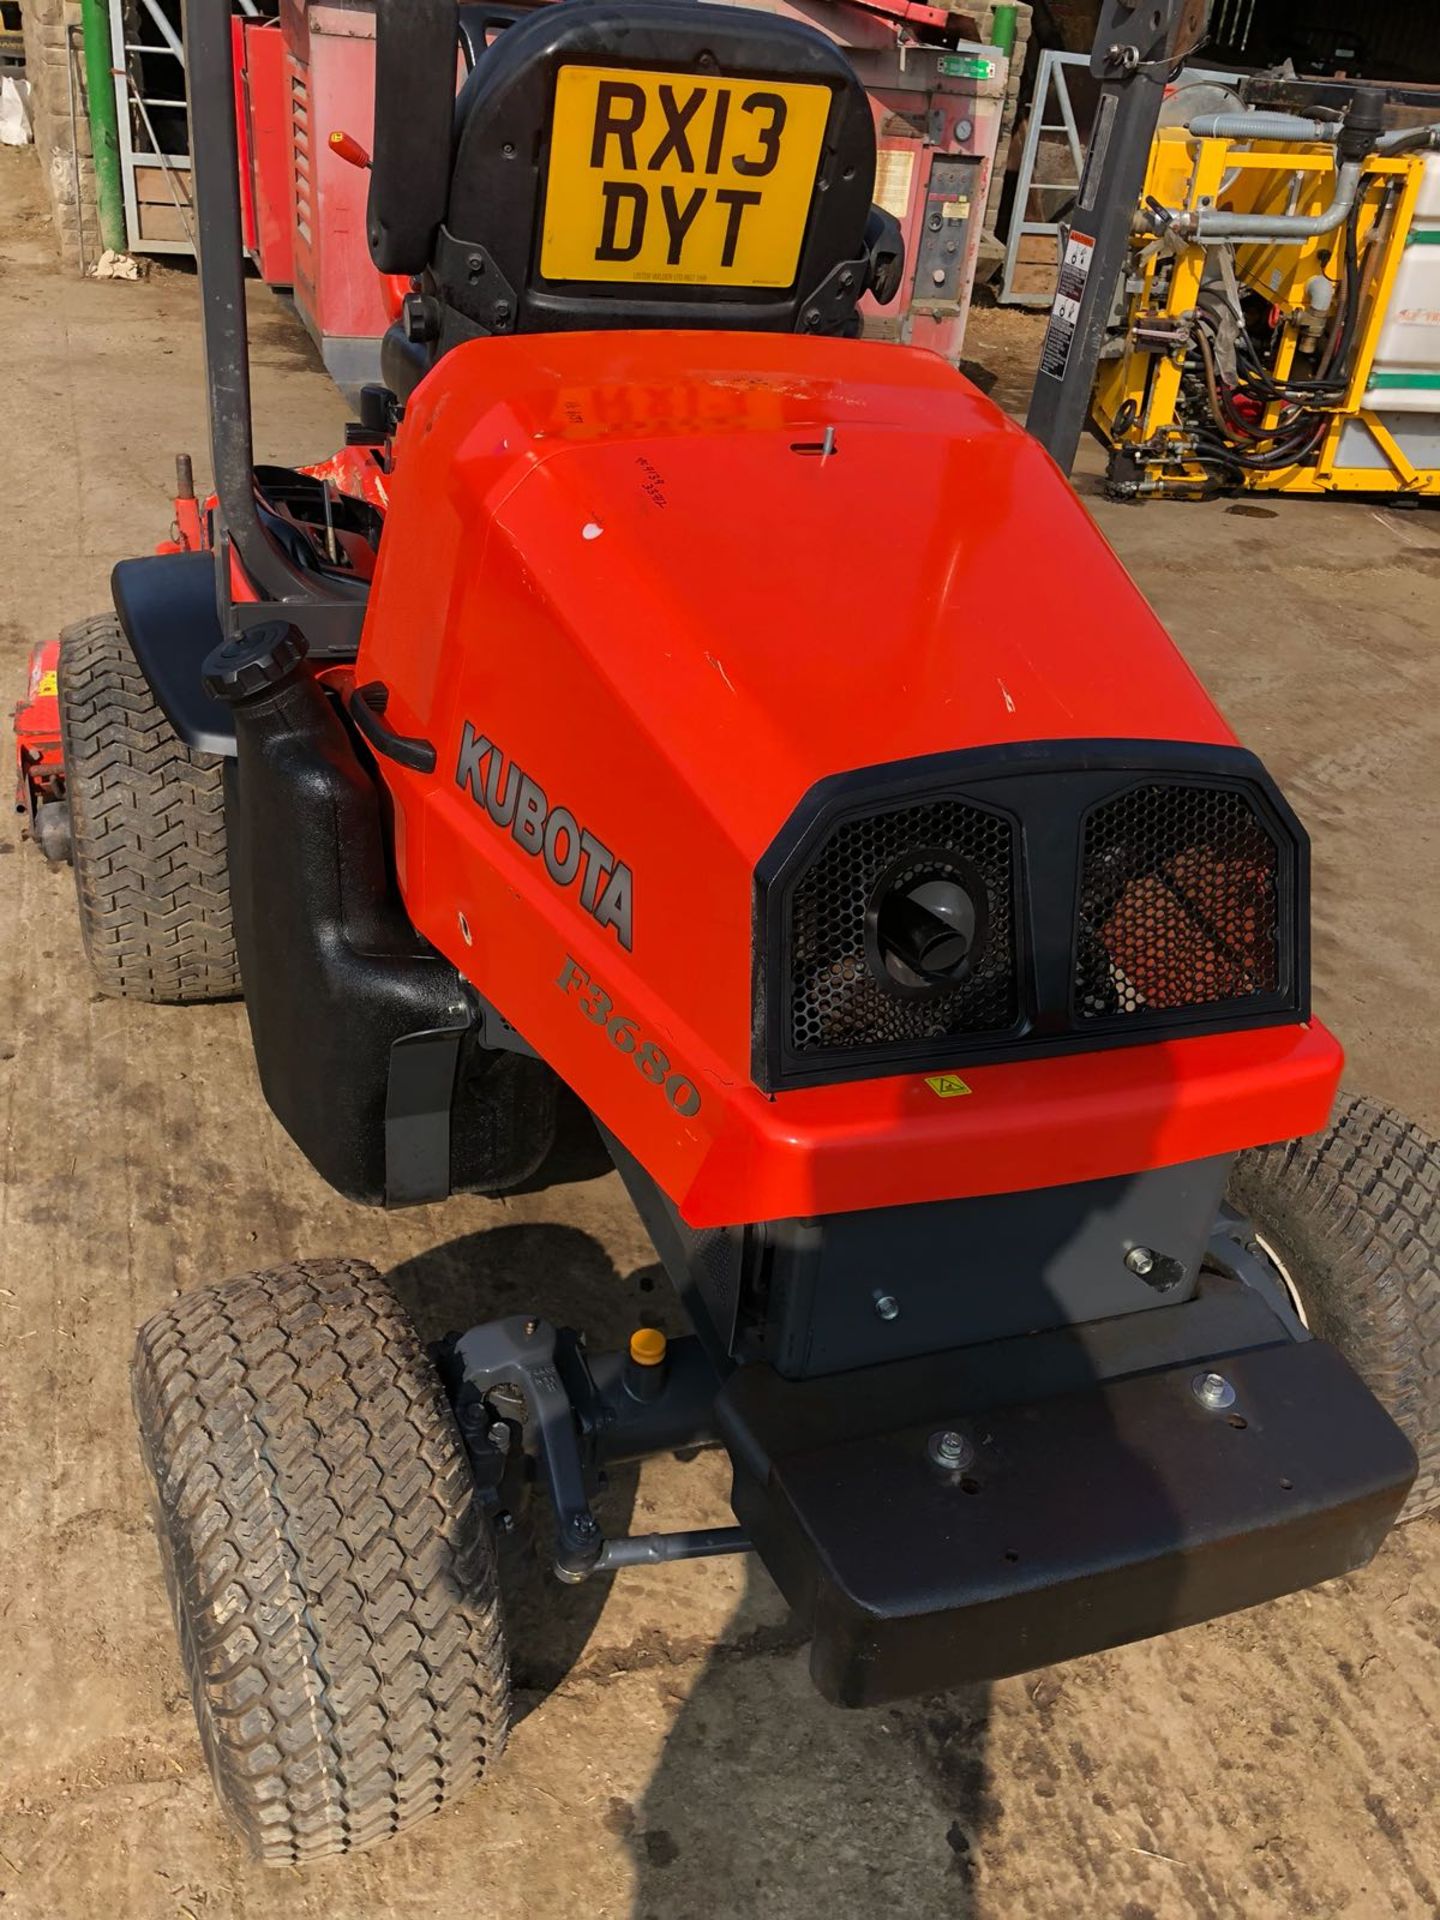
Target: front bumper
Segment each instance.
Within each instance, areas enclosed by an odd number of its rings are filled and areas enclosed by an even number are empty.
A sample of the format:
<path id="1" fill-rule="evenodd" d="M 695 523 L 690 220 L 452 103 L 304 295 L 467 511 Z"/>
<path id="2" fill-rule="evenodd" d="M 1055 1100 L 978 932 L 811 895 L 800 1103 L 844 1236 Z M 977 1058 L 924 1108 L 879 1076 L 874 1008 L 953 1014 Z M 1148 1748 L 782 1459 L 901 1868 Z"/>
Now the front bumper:
<path id="1" fill-rule="evenodd" d="M 614 1127 L 695 1229 L 1000 1194 L 1123 1176 L 1309 1134 L 1326 1126 L 1343 1066 L 1343 1051 L 1322 1022 L 1301 1022 L 990 1064 L 956 1062 L 967 1095 L 947 1098 L 930 1077 L 917 1073 L 788 1090 L 772 1098 L 752 1086 L 726 1087 L 720 1100 L 706 1091 L 707 1126 L 660 1140 Z"/>
<path id="2" fill-rule="evenodd" d="M 790 1383 L 763 1364 L 739 1369 L 720 1394 L 719 1426 L 735 1466 L 733 1506 L 786 1597 L 812 1628 L 811 1672 L 822 1694 L 838 1704 L 860 1706 L 1016 1673 L 1196 1623 L 1353 1570 L 1375 1554 L 1417 1471 L 1411 1446 L 1336 1350 L 1317 1340 L 1295 1341 L 1262 1301 L 1236 1281 L 1212 1278 L 1195 1298 L 1175 1308 L 813 1380 Z M 1236 1389 L 1233 1407 L 1209 1411 L 1193 1392 L 1197 1373 L 1214 1368 Z M 930 1447 L 937 1431 L 957 1431 L 973 1454 L 959 1471 L 937 1464 Z"/>

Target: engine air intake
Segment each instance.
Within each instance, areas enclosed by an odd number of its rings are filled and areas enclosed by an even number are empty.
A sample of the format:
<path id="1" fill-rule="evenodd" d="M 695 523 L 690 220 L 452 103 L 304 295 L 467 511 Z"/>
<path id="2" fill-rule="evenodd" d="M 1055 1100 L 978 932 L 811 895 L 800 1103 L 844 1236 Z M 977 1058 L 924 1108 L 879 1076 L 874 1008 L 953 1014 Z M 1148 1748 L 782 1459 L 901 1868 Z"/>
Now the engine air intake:
<path id="1" fill-rule="evenodd" d="M 1233 746 L 1163 742 L 1063 741 L 969 750 L 835 776 L 807 794 L 757 869 L 753 1073 L 763 1089 L 918 1072 L 1304 1019 L 1308 1016 L 1308 845 L 1303 830 L 1255 756 Z"/>
<path id="2" fill-rule="evenodd" d="M 1014 829 L 1002 816 L 972 806 L 944 802 L 869 815 L 838 826 L 796 888 L 790 1005 L 791 1045 L 801 1055 L 858 1047 L 872 1048 L 1012 1029 L 1019 1016 L 1014 944 Z"/>
<path id="3" fill-rule="evenodd" d="M 1138 787 L 1093 810 L 1085 829 L 1075 970 L 1076 1007 L 1084 1022 L 1244 1000 L 1275 992 L 1280 983 L 1278 880 L 1281 850 L 1244 792 L 1232 790 L 1157 783 Z"/>

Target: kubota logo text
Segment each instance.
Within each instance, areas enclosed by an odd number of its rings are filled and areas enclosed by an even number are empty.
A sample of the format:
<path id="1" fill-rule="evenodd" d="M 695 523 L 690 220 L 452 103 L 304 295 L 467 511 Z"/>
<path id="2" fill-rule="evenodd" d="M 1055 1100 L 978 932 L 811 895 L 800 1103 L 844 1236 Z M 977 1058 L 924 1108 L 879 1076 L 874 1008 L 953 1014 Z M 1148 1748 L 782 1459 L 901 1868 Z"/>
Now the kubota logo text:
<path id="1" fill-rule="evenodd" d="M 593 833 L 580 827 L 568 808 L 550 804 L 543 789 L 468 721 L 464 722 L 455 783 L 485 808 L 496 827 L 510 830 L 517 844 L 533 857 L 543 858 L 548 875 L 558 887 L 578 885 L 580 905 L 603 927 L 611 927 L 625 950 L 632 948 L 633 882 L 631 872 Z"/>

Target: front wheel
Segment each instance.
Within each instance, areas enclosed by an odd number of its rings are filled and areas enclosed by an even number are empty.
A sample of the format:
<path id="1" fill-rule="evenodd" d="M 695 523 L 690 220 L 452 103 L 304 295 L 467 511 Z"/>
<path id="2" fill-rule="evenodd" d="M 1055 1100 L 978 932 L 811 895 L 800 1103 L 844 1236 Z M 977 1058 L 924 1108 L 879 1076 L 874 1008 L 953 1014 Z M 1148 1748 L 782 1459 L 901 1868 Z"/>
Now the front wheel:
<path id="1" fill-rule="evenodd" d="M 408 1827 L 479 1782 L 503 1746 L 509 1720 L 508 1675 L 493 1540 L 448 1403 L 414 1327 L 389 1288 L 366 1264 L 332 1259 L 255 1273 L 180 1298 L 141 1328 L 131 1377 L 144 1457 L 151 1479 L 162 1560 L 204 1750 L 221 1800 L 263 1861 L 284 1866 L 361 1849 Z"/>
<path id="2" fill-rule="evenodd" d="M 1338 1347 L 1409 1438 L 1419 1458 L 1419 1473 L 1400 1517 L 1409 1520 L 1440 1505 L 1440 1144 L 1398 1113 L 1361 1096 L 1342 1092 L 1331 1127 L 1323 1134 L 1241 1153 L 1234 1164 L 1228 1198 L 1253 1223 L 1261 1243 L 1283 1274 L 1312 1332 Z"/>

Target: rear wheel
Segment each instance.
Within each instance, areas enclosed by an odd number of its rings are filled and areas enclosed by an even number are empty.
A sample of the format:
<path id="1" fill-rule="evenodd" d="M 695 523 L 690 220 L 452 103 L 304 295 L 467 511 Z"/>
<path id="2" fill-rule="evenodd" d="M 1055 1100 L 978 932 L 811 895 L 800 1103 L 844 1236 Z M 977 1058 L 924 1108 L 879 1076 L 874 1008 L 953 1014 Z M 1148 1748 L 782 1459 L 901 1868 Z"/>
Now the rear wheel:
<path id="1" fill-rule="evenodd" d="M 109 612 L 71 626 L 61 637 L 58 690 L 77 891 L 83 939 L 96 984 L 108 996 L 162 1003 L 200 1002 L 234 997 L 242 990 L 231 922 L 221 760 L 193 752 L 178 738 L 156 701 L 115 615 Z"/>
<path id="2" fill-rule="evenodd" d="M 364 1263 L 330 1260 L 251 1274 L 179 1299 L 139 1332 L 132 1384 L 166 1577 L 203 1746 L 221 1799 L 262 1860 L 287 1865 L 360 1849 L 406 1828 L 477 1783 L 502 1748 L 509 1721 L 509 1691 L 493 1542 L 448 1403 L 412 1324 L 386 1284 Z"/>
<path id="3" fill-rule="evenodd" d="M 1440 1505 L 1440 1145 L 1395 1111 L 1357 1095 L 1342 1092 L 1333 1124 L 1324 1134 L 1240 1154 L 1230 1182 L 1230 1202 L 1252 1220 L 1263 1248 L 1272 1255 L 1313 1333 L 1338 1347 L 1411 1440 L 1419 1458 L 1419 1475 L 1400 1517 L 1406 1520 Z"/>

